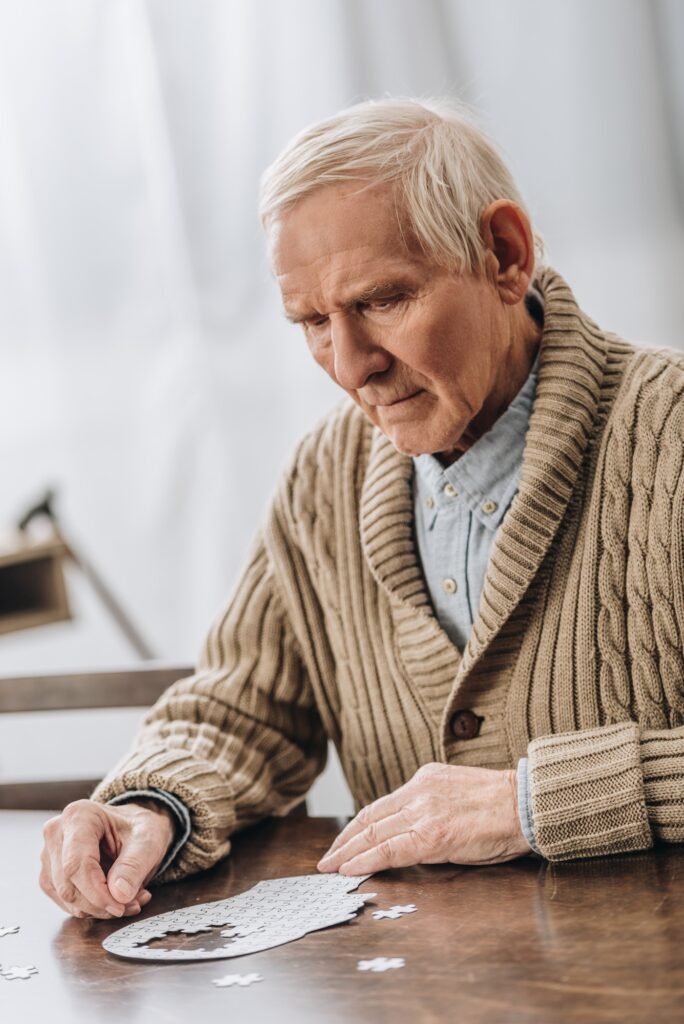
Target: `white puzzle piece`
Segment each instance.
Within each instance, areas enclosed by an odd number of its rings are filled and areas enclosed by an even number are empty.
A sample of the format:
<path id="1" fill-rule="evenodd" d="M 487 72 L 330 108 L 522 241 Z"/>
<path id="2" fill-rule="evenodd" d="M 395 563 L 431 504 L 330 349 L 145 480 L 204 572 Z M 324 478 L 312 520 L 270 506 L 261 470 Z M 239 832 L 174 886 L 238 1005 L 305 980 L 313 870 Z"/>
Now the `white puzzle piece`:
<path id="1" fill-rule="evenodd" d="M 402 906 L 400 905 L 394 906 L 386 910 L 378 909 L 380 910 L 373 911 L 372 915 L 375 920 L 388 919 L 397 919 L 405 914 L 414 913 L 417 909 L 416 905 L 412 904 Z"/>
<path id="2" fill-rule="evenodd" d="M 357 967 L 358 971 L 383 972 L 390 969 L 404 968 L 405 964 L 404 958 L 394 957 L 396 958 L 379 957 L 369 960 L 362 960 L 358 962 Z"/>
<path id="3" fill-rule="evenodd" d="M 0 925 L 0 938 L 10 934 L 15 934 L 19 932 L 21 926 L 6 926 Z"/>
<path id="4" fill-rule="evenodd" d="M 25 966 L 11 966 L 0 969 L 0 976 L 7 980 L 26 980 L 38 973 L 37 967 L 30 965 Z"/>
<path id="5" fill-rule="evenodd" d="M 263 880 L 242 894 L 220 901 L 195 905 L 161 914 L 123 927 L 106 938 L 102 946 L 110 953 L 125 958 L 153 961 L 166 961 L 223 959 L 253 953 L 293 941 L 311 932 L 352 920 L 367 901 L 375 897 L 375 893 L 356 893 L 352 892 L 371 875 L 347 876 L 332 873 Z M 214 929 L 220 926 L 228 926 L 219 934 L 228 941 L 216 948 L 180 949 L 147 945 L 154 939 L 164 938 L 174 933 L 189 935 Z"/>
<path id="6" fill-rule="evenodd" d="M 218 979 L 214 979 L 213 983 L 218 987 L 225 987 L 238 986 L 245 987 L 263 980 L 261 976 L 257 973 L 242 975 L 227 975 Z"/>

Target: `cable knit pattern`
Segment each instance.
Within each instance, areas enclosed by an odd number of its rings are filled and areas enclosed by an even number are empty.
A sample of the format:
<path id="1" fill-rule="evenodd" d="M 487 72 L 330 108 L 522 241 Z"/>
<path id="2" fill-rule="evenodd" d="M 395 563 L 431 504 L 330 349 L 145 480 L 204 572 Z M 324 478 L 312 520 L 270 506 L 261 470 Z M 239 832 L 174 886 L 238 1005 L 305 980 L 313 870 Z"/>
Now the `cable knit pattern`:
<path id="1" fill-rule="evenodd" d="M 133 749 L 93 794 L 102 801 L 130 789 L 162 788 L 182 799 L 191 812 L 193 833 L 164 878 L 176 878 L 206 867 L 228 852 L 230 833 L 267 814 L 284 814 L 304 795 L 325 761 L 326 738 L 334 740 L 358 807 L 398 787 L 429 760 L 507 769 L 527 755 L 535 835 L 542 854 L 553 861 L 646 848 L 656 840 L 684 841 L 684 355 L 667 350 L 639 349 L 601 330 L 580 310 L 562 277 L 547 267 L 537 278 L 546 306 L 536 394 L 527 432 L 519 488 L 494 540 L 475 623 L 462 656 L 441 628 L 430 603 L 413 536 L 412 459 L 402 454 L 346 399 L 303 439 L 281 479 L 236 589 L 209 632 L 195 675 L 174 685 L 148 713 Z M 456 738 L 449 725 L 458 709 L 471 709 L 482 722 L 476 738 Z"/>

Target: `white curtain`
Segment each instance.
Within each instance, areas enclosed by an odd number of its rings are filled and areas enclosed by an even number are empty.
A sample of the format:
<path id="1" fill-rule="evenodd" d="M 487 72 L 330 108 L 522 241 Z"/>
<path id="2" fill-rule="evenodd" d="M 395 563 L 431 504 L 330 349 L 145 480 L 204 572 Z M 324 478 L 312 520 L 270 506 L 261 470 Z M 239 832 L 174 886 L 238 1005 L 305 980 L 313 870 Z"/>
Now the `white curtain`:
<path id="1" fill-rule="evenodd" d="M 48 484 L 57 486 L 62 526 L 113 587 L 159 656 L 192 661 L 212 615 L 233 585 L 256 525 L 294 441 L 337 399 L 337 392 L 310 360 L 299 336 L 282 319 L 255 213 L 259 174 L 295 130 L 358 99 L 386 94 L 456 95 L 470 102 L 507 157 L 549 248 L 549 257 L 596 320 L 638 342 L 682 347 L 684 224 L 684 5 L 674 0 L 309 0 L 0 0 L 0 522 L 9 525 Z M 82 581 L 72 578 L 76 622 L 0 638 L 0 672 L 121 662 L 134 659 Z"/>

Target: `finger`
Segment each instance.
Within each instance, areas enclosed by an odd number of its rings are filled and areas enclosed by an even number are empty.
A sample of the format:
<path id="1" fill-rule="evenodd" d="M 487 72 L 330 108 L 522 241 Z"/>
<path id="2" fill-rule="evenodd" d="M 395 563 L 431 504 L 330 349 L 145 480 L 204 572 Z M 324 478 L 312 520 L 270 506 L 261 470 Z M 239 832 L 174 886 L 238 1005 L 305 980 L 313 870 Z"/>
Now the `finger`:
<path id="1" fill-rule="evenodd" d="M 47 872 L 49 879 L 49 884 L 43 886 L 44 890 L 56 901 L 61 908 L 78 917 L 85 916 L 85 911 L 74 904 L 77 895 L 75 887 L 65 878 L 62 860 L 62 842 L 63 836 L 61 828 L 53 836 L 51 842 L 44 852 L 47 862 Z"/>
<path id="2" fill-rule="evenodd" d="M 335 850 L 324 857 L 318 864 L 319 869 L 325 872 L 338 870 L 340 865 L 363 853 L 376 847 L 380 843 L 402 833 L 407 830 L 407 823 L 405 813 L 401 810 L 379 821 L 370 821 L 362 830 L 350 838 Z"/>
<path id="3" fill-rule="evenodd" d="M 91 906 L 81 894 L 77 894 L 78 902 L 69 902 L 61 898 L 52 883 L 49 873 L 44 866 L 39 879 L 42 890 L 63 910 L 75 918 L 83 919 L 87 917 L 106 920 L 116 919 L 125 916 L 131 916 L 140 912 L 142 906 L 146 905 L 152 899 L 152 895 L 146 890 L 141 890 L 138 898 L 124 908 L 123 913 L 114 915 L 110 913 Z"/>
<path id="4" fill-rule="evenodd" d="M 344 875 L 369 874 L 392 868 L 396 868 L 412 866 L 422 863 L 418 839 L 412 831 L 407 831 L 380 843 L 372 849 L 364 852 L 340 865 L 339 872 Z"/>
<path id="5" fill-rule="evenodd" d="M 41 880 L 41 887 L 46 894 L 63 910 L 67 913 L 76 918 L 81 919 L 89 917 L 93 918 L 110 920 L 119 916 L 110 914 L 105 911 L 100 911 L 93 907 L 79 895 L 78 902 L 69 902 L 61 898 L 51 882 Z"/>
<path id="6" fill-rule="evenodd" d="M 72 907 L 61 899 L 51 882 L 43 882 L 41 879 L 41 888 L 62 910 L 74 917 L 81 918 L 86 916 L 85 912 L 78 908 Z"/>
<path id="7" fill-rule="evenodd" d="M 128 905 L 126 907 L 122 916 L 130 916 L 139 913 L 142 908 L 149 903 L 153 896 L 146 890 L 140 890 L 140 892 L 136 898 Z"/>
<path id="8" fill-rule="evenodd" d="M 133 900 L 154 873 L 159 860 L 156 848 L 150 841 L 145 830 L 131 832 L 124 841 L 119 855 L 111 866 L 106 880 L 107 888 L 115 899 L 126 904 Z"/>
<path id="9" fill-rule="evenodd" d="M 62 872 L 62 865 L 60 860 L 52 869 L 53 883 L 59 905 L 73 916 L 81 918 L 87 916 L 102 919 L 118 918 L 122 916 L 124 908 L 116 906 L 110 898 L 111 909 L 106 908 L 92 904 Z"/>
<path id="10" fill-rule="evenodd" d="M 65 812 L 61 858 L 61 872 L 64 882 L 62 898 L 85 908 L 94 916 L 111 915 L 117 917 L 122 917 L 127 901 L 112 899 L 100 861 L 100 844 L 107 830 L 107 824 L 102 811 L 96 804 L 69 815 Z M 73 895 L 68 892 L 69 886 L 74 889 Z"/>
<path id="11" fill-rule="evenodd" d="M 67 905 L 61 898 L 57 892 L 52 877 L 52 870 L 48 848 L 44 847 L 41 853 L 41 869 L 39 877 L 39 884 L 42 891 L 62 909 L 68 913 L 72 912 Z M 83 916 L 80 911 L 73 916 Z"/>
<path id="12" fill-rule="evenodd" d="M 322 859 L 332 854 L 352 838 L 358 834 L 372 822 L 376 822 L 398 812 L 402 807 L 405 794 L 403 786 L 398 789 L 382 797 L 363 808 L 356 816 L 338 835 Z"/>

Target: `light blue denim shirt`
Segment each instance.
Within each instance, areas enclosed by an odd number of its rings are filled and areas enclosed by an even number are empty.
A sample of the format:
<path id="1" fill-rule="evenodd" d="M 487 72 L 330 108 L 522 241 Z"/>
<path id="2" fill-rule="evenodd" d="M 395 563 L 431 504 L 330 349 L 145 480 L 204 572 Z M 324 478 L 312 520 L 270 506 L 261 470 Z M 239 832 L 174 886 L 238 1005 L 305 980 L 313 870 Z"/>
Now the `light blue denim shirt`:
<path id="1" fill-rule="evenodd" d="M 479 604 L 492 543 L 517 490 L 521 472 L 525 439 L 536 390 L 539 359 L 538 353 L 527 379 L 514 399 L 489 430 L 452 464 L 445 469 L 434 455 L 424 454 L 414 458 L 413 490 L 416 539 L 424 576 L 435 613 L 443 629 L 462 653 L 467 642 Z M 518 762 L 518 798 L 521 827 L 533 851 L 539 852 L 535 842 L 527 782 L 527 759 Z"/>

